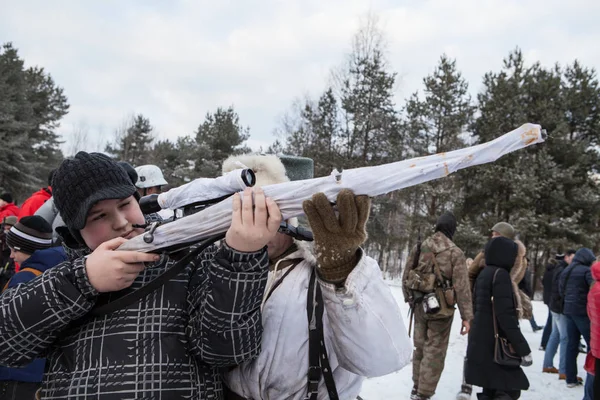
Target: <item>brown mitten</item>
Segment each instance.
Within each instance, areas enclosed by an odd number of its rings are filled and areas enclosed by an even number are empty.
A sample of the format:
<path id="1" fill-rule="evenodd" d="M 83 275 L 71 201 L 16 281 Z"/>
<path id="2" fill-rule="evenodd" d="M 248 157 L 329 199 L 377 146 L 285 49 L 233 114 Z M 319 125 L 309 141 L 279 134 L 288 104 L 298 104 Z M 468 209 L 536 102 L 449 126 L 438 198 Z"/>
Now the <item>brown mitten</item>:
<path id="1" fill-rule="evenodd" d="M 308 218 L 313 233 L 316 253 L 321 278 L 327 281 L 335 283 L 343 283 L 357 263 L 359 256 L 358 252 L 359 246 L 367 239 L 366 226 L 370 210 L 370 198 L 365 195 L 356 196 L 351 190 L 344 189 L 338 194 L 337 201 L 338 216 L 336 216 L 335 210 L 323 193 L 316 193 L 311 200 L 303 201 L 303 208 Z"/>

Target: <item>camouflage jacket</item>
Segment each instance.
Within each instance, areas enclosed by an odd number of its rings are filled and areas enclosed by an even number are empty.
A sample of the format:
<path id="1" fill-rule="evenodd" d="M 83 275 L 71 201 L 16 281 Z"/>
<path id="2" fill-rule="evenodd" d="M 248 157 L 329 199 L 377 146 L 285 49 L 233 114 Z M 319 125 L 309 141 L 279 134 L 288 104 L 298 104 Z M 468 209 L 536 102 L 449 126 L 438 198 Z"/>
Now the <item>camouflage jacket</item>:
<path id="1" fill-rule="evenodd" d="M 421 258 L 425 251 L 433 252 L 440 270 L 444 278 L 451 281 L 456 293 L 456 299 L 462 320 L 471 321 L 473 318 L 473 312 L 471 290 L 464 253 L 448 238 L 442 232 L 437 232 L 428 238 L 421 244 Z M 413 267 L 416 250 L 416 246 L 412 249 L 403 272 L 403 290 L 406 302 L 409 300 L 410 294 L 408 289 L 404 283 L 408 277 L 408 273 Z"/>

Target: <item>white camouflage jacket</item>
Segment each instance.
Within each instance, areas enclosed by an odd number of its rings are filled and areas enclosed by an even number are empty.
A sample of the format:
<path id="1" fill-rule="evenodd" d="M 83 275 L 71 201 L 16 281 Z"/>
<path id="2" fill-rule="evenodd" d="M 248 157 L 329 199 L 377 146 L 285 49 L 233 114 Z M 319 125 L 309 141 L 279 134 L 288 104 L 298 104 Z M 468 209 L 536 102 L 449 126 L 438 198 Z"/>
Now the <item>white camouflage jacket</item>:
<path id="1" fill-rule="evenodd" d="M 323 320 L 324 333 L 329 360 L 340 399 L 354 399 L 359 395 L 364 377 L 376 377 L 398 371 L 410 362 L 412 347 L 399 308 L 383 278 L 378 265 L 375 260 L 363 254 L 359 262 L 347 279 L 343 288 L 337 290 L 334 285 L 320 281 L 325 305 Z M 299 250 L 289 255 L 285 259 L 304 258 L 275 290 L 264 305 L 262 317 L 263 327 L 262 350 L 258 358 L 235 369 L 227 374 L 225 380 L 230 389 L 246 398 L 256 400 L 304 399 L 307 393 L 308 351 L 307 293 L 311 271 L 316 262 L 306 245 L 300 244 Z M 286 272 L 284 271 L 269 272 L 268 287 Z M 325 384 L 321 378 L 318 399 L 329 399 Z"/>

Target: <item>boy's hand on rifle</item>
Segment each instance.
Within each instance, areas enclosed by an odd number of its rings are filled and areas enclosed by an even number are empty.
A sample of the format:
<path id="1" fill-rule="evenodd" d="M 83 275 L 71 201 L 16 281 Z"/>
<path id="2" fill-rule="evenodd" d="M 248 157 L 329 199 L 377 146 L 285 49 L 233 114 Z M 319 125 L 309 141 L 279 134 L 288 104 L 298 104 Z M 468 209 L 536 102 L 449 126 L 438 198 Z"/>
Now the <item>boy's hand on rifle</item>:
<path id="1" fill-rule="evenodd" d="M 243 198 L 237 193 L 233 195 L 233 204 L 232 223 L 226 234 L 225 240 L 228 246 L 240 252 L 252 252 L 260 250 L 270 241 L 274 238 L 278 231 L 282 218 L 279 208 L 273 199 L 265 197 L 264 191 L 260 188 L 245 188 Z"/>
<path id="2" fill-rule="evenodd" d="M 343 283 L 347 277 L 357 264 L 359 255 L 358 250 L 367 238 L 366 225 L 369 215 L 371 202 L 369 197 L 365 195 L 356 195 L 350 190 L 344 189 L 338 194 L 337 201 L 338 216 L 324 193 L 316 193 L 311 200 L 303 201 L 303 208 L 308 218 L 313 234 L 320 275 L 326 281 L 337 283 Z"/>
<path id="3" fill-rule="evenodd" d="M 130 287 L 139 274 L 145 267 L 143 262 L 154 262 L 159 260 L 160 256 L 152 253 L 145 253 L 134 251 L 115 251 L 118 247 L 128 240 L 120 237 L 103 243 L 94 250 L 86 259 L 86 271 L 90 284 L 100 293 L 118 291 Z"/>

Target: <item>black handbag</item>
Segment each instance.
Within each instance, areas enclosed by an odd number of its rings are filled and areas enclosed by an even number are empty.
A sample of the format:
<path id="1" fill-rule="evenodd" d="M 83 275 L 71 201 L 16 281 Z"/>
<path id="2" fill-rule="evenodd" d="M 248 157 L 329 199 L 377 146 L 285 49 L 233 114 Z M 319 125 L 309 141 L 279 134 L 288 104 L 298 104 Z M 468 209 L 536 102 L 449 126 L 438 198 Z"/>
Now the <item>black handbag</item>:
<path id="1" fill-rule="evenodd" d="M 513 347 L 506 338 L 500 336 L 498 331 L 496 315 L 494 305 L 494 298 L 493 294 L 491 298 L 495 340 L 494 353 L 494 362 L 499 365 L 511 367 L 519 367 L 521 364 L 521 358 L 515 351 Z M 492 286 L 494 286 L 498 269 L 494 274 Z"/>

